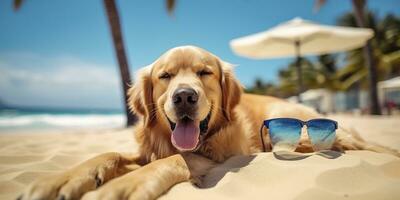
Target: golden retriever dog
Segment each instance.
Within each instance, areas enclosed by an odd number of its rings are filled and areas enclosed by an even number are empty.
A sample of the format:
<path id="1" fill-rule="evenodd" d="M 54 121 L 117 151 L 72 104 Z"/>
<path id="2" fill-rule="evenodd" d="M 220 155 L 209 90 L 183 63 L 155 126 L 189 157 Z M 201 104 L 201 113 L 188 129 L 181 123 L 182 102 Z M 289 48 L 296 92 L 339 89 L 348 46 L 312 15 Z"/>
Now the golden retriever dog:
<path id="1" fill-rule="evenodd" d="M 259 131 L 264 119 L 282 117 L 290 117 L 306 120 L 322 117 L 313 110 L 302 105 L 290 103 L 284 100 L 272 97 L 247 94 L 242 93 L 242 87 L 233 74 L 231 65 L 203 49 L 192 46 L 184 46 L 171 49 L 150 65 L 141 69 L 135 83 L 129 92 L 130 98 L 129 104 L 132 110 L 140 116 L 140 120 L 134 128 L 136 139 L 140 146 L 138 153 L 129 155 L 118 153 L 108 153 L 100 155 L 60 174 L 34 182 L 18 199 L 23 200 L 39 200 L 51 199 L 66 200 L 82 198 L 86 200 L 137 199 L 155 199 L 177 183 L 188 181 L 192 181 L 201 186 L 201 177 L 206 174 L 209 169 L 236 155 L 247 155 L 262 152 L 262 146 Z M 377 145 L 368 144 L 359 137 L 339 127 L 332 150 L 341 151 L 362 149 L 399 155 L 397 151 Z M 313 152 L 312 146 L 304 132 L 296 151 L 301 152 Z M 264 129 L 264 139 L 267 150 L 271 150 L 268 134 L 268 130 Z"/>

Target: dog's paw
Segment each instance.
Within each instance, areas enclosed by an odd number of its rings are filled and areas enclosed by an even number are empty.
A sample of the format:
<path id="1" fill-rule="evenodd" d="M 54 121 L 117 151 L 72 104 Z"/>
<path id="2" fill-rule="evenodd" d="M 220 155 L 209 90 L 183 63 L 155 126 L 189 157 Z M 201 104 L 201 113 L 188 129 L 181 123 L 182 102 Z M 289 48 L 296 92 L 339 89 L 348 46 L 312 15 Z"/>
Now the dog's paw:
<path id="1" fill-rule="evenodd" d="M 176 155 L 157 160 L 142 167 L 110 181 L 105 184 L 96 190 L 88 193 L 83 196 L 82 200 L 111 200 L 115 199 L 124 200 L 134 200 L 138 199 L 143 200 L 148 200 L 155 199 L 167 191 L 169 188 L 178 183 L 189 180 L 190 176 L 190 172 L 181 155 Z"/>
<path id="2" fill-rule="evenodd" d="M 99 187 L 116 173 L 116 165 L 118 165 L 118 161 L 117 154 L 110 153 L 102 155 L 87 161 L 84 163 L 61 174 L 51 176 L 38 180 L 32 183 L 18 199 L 19 200 L 50 200 L 54 199 L 59 200 L 71 200 L 78 199 L 86 193 Z"/>
<path id="3" fill-rule="evenodd" d="M 24 194 L 22 194 L 19 200 L 43 200 L 50 199 L 65 200 L 69 200 L 78 199 L 86 192 L 94 189 L 100 186 L 104 181 L 104 173 L 106 171 L 100 168 L 96 170 L 82 171 L 80 173 L 70 174 L 67 172 L 62 174 L 46 177 L 48 178 L 41 179 L 35 182 L 29 186 Z"/>
<path id="4" fill-rule="evenodd" d="M 82 198 L 82 200 L 94 200 L 92 199 L 101 200 L 112 200 L 116 199 L 125 200 L 137 199 L 144 200 L 153 199 L 157 197 L 152 194 L 151 190 L 156 188 L 149 188 L 147 183 L 152 181 L 147 179 L 147 178 L 136 174 L 135 178 L 131 177 L 132 178 L 126 177 L 120 177 L 112 180 L 103 186 L 96 190 L 86 193 Z"/>
<path id="5" fill-rule="evenodd" d="M 82 200 L 112 200 L 116 199 L 123 200 L 134 200 L 138 199 L 143 200 L 150 200 L 155 199 L 161 194 L 168 190 L 170 186 L 175 185 L 174 176 L 170 171 L 164 174 L 161 171 L 163 170 L 157 170 L 156 166 L 147 166 L 131 172 L 120 177 L 111 180 L 96 190 L 86 193 L 82 198 Z"/>

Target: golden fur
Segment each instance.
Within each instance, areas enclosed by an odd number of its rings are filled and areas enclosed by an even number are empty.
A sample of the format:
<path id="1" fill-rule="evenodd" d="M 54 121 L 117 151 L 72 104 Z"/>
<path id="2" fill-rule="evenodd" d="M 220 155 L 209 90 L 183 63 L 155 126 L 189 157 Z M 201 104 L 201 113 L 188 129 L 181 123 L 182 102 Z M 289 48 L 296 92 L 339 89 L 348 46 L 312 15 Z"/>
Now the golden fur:
<path id="1" fill-rule="evenodd" d="M 60 175 L 33 183 L 21 197 L 21 199 L 52 199 L 56 198 L 67 199 L 76 199 L 84 195 L 82 199 L 154 199 L 179 182 L 192 180 L 201 185 L 201 176 L 214 166 L 235 155 L 248 155 L 262 151 L 262 145 L 259 135 L 259 131 L 262 121 L 269 118 L 284 117 L 291 117 L 305 120 L 321 117 L 317 112 L 304 106 L 273 97 L 244 94 L 241 85 L 234 77 L 231 65 L 212 54 L 200 48 L 191 46 L 173 48 L 150 65 L 140 70 L 136 82 L 129 92 L 130 98 L 129 104 L 132 110 L 141 117 L 135 128 L 136 139 L 140 145 L 139 152 L 133 155 L 124 155 L 117 153 L 104 154 L 90 160 Z M 199 93 L 197 121 L 202 120 L 211 112 L 208 132 L 210 136 L 201 142 L 195 152 L 180 152 L 171 143 L 171 129 L 167 118 L 175 121 L 176 117 L 172 107 L 171 98 L 173 91 L 184 85 L 193 88 Z M 337 132 L 337 137 L 332 149 L 339 151 L 361 149 L 390 153 L 399 156 L 398 152 L 381 146 L 368 144 L 359 137 L 340 127 Z M 309 152 L 313 151 L 306 134 L 302 134 L 302 138 L 296 151 L 303 152 Z M 202 77 L 197 73 L 202 70 L 207 70 L 212 74 Z M 266 134 L 264 138 L 268 150 L 272 149 L 265 129 Z M 159 78 L 166 72 L 173 75 L 167 80 Z"/>

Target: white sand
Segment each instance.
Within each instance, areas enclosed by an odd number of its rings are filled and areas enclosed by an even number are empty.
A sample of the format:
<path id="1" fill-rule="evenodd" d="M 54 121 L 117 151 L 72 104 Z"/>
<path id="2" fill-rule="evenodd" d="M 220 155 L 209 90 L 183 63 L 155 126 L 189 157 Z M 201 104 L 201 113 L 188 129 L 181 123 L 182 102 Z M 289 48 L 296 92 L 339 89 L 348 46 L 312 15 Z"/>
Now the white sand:
<path id="1" fill-rule="evenodd" d="M 321 156 L 315 155 L 299 160 L 279 160 L 271 153 L 260 154 L 255 157 L 236 157 L 232 158 L 222 166 L 214 169 L 210 173 L 206 178 L 206 182 L 212 188 L 204 189 L 194 189 L 189 183 L 183 183 L 178 185 L 171 189 L 169 193 L 161 199 L 187 199 L 188 195 L 192 199 L 204 199 L 205 196 L 209 199 L 400 199 L 400 159 L 388 155 L 373 153 L 365 151 L 356 152 L 352 151 L 333 159 L 328 159 Z"/>
<path id="2" fill-rule="evenodd" d="M 38 178 L 67 169 L 81 162 L 101 153 L 113 151 L 120 152 L 130 152 L 135 151 L 137 146 L 134 141 L 132 132 L 129 128 L 124 130 L 102 131 L 95 130 L 51 132 L 41 133 L 13 133 L 0 134 L 0 200 L 15 199 L 29 183 Z"/>
<path id="3" fill-rule="evenodd" d="M 381 154 L 365 151 L 351 151 L 344 154 L 335 153 L 303 155 L 295 154 L 280 154 L 264 153 L 252 156 L 240 156 L 231 158 L 222 165 L 210 171 L 205 178 L 205 188 L 199 189 L 188 183 L 181 183 L 174 187 L 165 195 L 161 199 L 273 199 L 394 199 L 400 199 L 400 159 L 391 155 Z M 133 139 L 132 130 L 128 129 L 97 131 L 91 130 L 36 133 L 0 133 L 0 200 L 14 199 L 27 185 L 37 178 L 66 169 L 100 153 L 112 151 L 124 152 L 135 151 L 137 146 Z M 400 149 L 400 118 L 387 118 L 331 116 L 342 124 L 351 125 L 366 139 Z"/>

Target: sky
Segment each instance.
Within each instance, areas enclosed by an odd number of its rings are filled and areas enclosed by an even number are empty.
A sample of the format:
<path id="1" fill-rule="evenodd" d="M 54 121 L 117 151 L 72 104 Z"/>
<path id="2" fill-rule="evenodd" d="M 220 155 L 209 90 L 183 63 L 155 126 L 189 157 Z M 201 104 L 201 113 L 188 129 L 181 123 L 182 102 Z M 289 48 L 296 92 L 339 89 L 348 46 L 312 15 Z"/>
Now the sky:
<path id="1" fill-rule="evenodd" d="M 122 96 L 116 58 L 102 0 L 26 0 L 19 11 L 15 12 L 12 7 L 12 0 L 0 0 L 0 100 L 9 104 L 20 106 L 58 107 L 67 108 L 122 108 Z M 266 30 L 282 22 L 298 17 L 324 24 L 334 25 L 339 16 L 352 10 L 350 0 L 329 0 L 317 13 L 313 12 L 314 0 L 177 0 L 176 10 L 171 18 L 165 10 L 165 0 L 117 0 L 127 55 L 132 74 L 141 67 L 150 64 L 164 52 L 171 48 L 182 45 L 196 45 L 212 52 L 224 60 L 239 66 L 235 68 L 236 75 L 243 85 L 250 86 L 257 77 L 265 81 L 276 82 L 278 71 L 292 61 L 292 58 L 261 60 L 252 60 L 235 55 L 229 47 L 229 40 Z M 383 17 L 388 12 L 400 15 L 400 0 L 368 0 L 368 8 Z"/>

